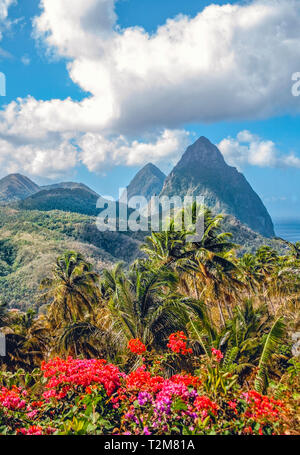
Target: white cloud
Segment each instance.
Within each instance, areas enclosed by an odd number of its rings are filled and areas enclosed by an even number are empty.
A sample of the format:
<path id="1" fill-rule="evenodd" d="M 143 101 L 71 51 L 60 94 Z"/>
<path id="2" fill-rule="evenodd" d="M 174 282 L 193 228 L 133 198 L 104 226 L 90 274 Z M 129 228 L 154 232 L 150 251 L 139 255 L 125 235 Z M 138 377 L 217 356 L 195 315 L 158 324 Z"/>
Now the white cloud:
<path id="1" fill-rule="evenodd" d="M 164 130 L 159 137 L 151 141 L 147 141 L 140 142 L 135 140 L 130 142 L 124 136 L 120 136 L 112 140 L 109 140 L 98 134 L 89 133 L 83 136 L 79 142 L 81 150 L 80 158 L 83 164 L 91 171 L 104 171 L 108 166 L 119 165 L 125 165 L 130 166 L 143 165 L 149 162 L 158 163 L 163 167 L 169 168 L 171 163 L 174 165 L 187 146 L 189 141 L 189 134 L 183 130 Z"/>
<path id="2" fill-rule="evenodd" d="M 115 18 L 112 0 L 78 0 L 75 7 L 69 8 L 69 3 L 74 1 L 42 0 L 43 14 L 35 21 L 37 34 L 45 39 L 46 44 L 55 49 L 57 53 L 72 59 L 68 66 L 71 78 L 84 90 L 103 101 L 103 105 L 99 102 L 99 116 L 105 119 L 105 127 L 115 132 L 140 131 L 155 127 L 177 127 L 190 121 L 211 122 L 221 120 L 262 117 L 283 112 L 299 111 L 299 103 L 291 95 L 291 75 L 295 70 L 295 62 L 300 61 L 300 0 L 258 0 L 242 5 L 210 5 L 193 18 L 182 16 L 169 20 L 153 34 L 146 33 L 144 29 L 137 27 L 121 30 L 114 28 Z M 91 26 L 91 20 L 97 10 L 101 19 L 99 27 Z"/>
<path id="3" fill-rule="evenodd" d="M 80 103 L 71 99 L 40 101 L 30 97 L 13 102 L 0 112 L 0 137 L 13 146 L 31 148 L 35 160 L 38 147 L 46 152 L 49 148 L 49 139 L 55 137 L 55 146 L 60 150 L 68 150 L 74 158 L 70 159 L 70 168 L 80 159 L 91 170 L 102 170 L 109 165 L 121 163 L 128 165 L 139 164 L 152 160 L 160 164 L 176 156 L 186 137 L 181 127 L 191 122 L 209 122 L 261 118 L 282 113 L 296 113 L 300 111 L 300 101 L 291 95 L 291 74 L 298 70 L 295 66 L 300 60 L 300 0 L 255 0 L 243 4 L 211 5 L 194 17 L 181 16 L 170 20 L 151 35 L 138 26 L 121 30 L 117 25 L 114 0 L 40 0 L 41 14 L 34 20 L 35 36 L 45 44 L 48 50 L 67 59 L 67 66 L 71 79 L 88 94 Z M 259 166 L 282 165 L 298 167 L 298 158 L 292 154 L 284 158 L 278 155 L 272 142 L 252 138 L 246 143 L 240 138 L 222 140 L 222 146 L 229 159 L 241 165 L 246 162 Z M 50 159 L 48 166 L 35 166 L 45 173 L 67 165 L 62 155 L 62 165 L 55 159 Z M 77 154 L 73 148 L 75 143 L 83 149 Z M 127 137 L 149 138 L 135 141 Z"/>
<path id="4" fill-rule="evenodd" d="M 16 3 L 16 0 L 0 0 L 0 21 L 6 20 L 8 15 L 8 9 L 12 4 Z"/>
<path id="5" fill-rule="evenodd" d="M 250 165 L 262 167 L 289 167 L 300 168 L 300 158 L 293 154 L 285 155 L 280 154 L 274 142 L 269 140 L 264 140 L 246 130 L 239 133 L 236 138 L 229 137 L 222 140 L 218 146 L 228 164 L 241 168 L 246 165 Z"/>
<path id="6" fill-rule="evenodd" d="M 21 62 L 24 63 L 22 64 L 26 66 L 30 65 L 31 61 L 28 55 L 24 55 L 23 57 L 22 55 Z"/>
<path id="7" fill-rule="evenodd" d="M 2 176 L 12 173 L 20 172 L 33 177 L 43 176 L 55 179 L 62 175 L 67 173 L 77 165 L 77 148 L 69 141 L 69 137 L 64 137 L 52 138 L 48 137 L 49 141 L 33 142 L 20 144 L 0 138 L 0 167 Z"/>
<path id="8" fill-rule="evenodd" d="M 77 58 L 85 56 L 98 58 L 102 48 L 102 39 L 110 35 L 117 18 L 114 10 L 115 0 L 40 0 L 40 6 L 42 10 L 42 14 L 35 19 L 35 29 L 37 38 L 44 38 L 46 43 L 50 47 L 55 48 L 60 55 Z"/>
<path id="9" fill-rule="evenodd" d="M 8 19 L 8 10 L 10 6 L 16 3 L 16 0 L 0 0 L 0 39 L 2 38 L 2 34 L 4 29 L 10 25 L 10 21 Z"/>

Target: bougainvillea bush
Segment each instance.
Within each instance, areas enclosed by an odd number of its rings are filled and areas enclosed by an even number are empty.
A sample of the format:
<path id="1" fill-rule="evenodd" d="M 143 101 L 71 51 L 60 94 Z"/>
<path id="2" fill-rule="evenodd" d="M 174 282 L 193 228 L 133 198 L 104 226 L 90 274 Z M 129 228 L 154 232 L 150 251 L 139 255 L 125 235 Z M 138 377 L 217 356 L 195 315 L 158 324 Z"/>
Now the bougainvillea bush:
<path id="1" fill-rule="evenodd" d="M 183 333 L 179 332 L 170 337 L 166 355 L 153 355 L 146 352 L 146 348 L 139 339 L 129 341 L 128 349 L 140 365 L 126 374 L 116 366 L 102 359 L 94 359 L 54 358 L 43 364 L 40 370 L 35 370 L 31 376 L 21 371 L 14 374 L 1 373 L 0 402 L 0 433 L 22 435 L 118 434 L 127 435 L 148 435 L 179 434 L 188 435 L 205 434 L 272 435 L 289 433 L 289 423 L 291 419 L 291 409 L 282 392 L 280 400 L 270 396 L 263 395 L 250 388 L 245 390 L 238 385 L 235 376 L 222 368 L 223 354 L 214 348 L 208 357 L 196 362 L 199 368 L 192 374 L 185 372 L 169 376 L 165 374 L 164 362 L 171 362 L 173 356 L 190 356 L 190 362 L 195 363 Z"/>

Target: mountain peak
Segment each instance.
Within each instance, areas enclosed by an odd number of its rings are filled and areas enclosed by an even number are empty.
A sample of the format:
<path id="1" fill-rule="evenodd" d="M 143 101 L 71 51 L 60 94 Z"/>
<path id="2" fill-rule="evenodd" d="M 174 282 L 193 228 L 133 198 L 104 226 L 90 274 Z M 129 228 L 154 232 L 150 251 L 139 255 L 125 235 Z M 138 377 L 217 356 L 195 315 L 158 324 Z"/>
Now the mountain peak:
<path id="1" fill-rule="evenodd" d="M 166 178 L 165 174 L 156 166 L 152 163 L 148 163 L 137 173 L 130 183 L 127 188 L 127 192 L 128 200 L 135 196 L 144 196 L 150 202 L 151 197 L 155 195 L 159 195 L 163 187 L 164 182 Z"/>
<path id="2" fill-rule="evenodd" d="M 188 147 L 178 164 L 175 167 L 165 182 L 161 195 L 172 197 L 173 196 L 179 196 L 183 197 L 187 195 L 196 197 L 200 196 L 204 197 L 204 204 L 216 213 L 222 213 L 234 216 L 243 223 L 247 225 L 253 230 L 267 237 L 274 237 L 274 228 L 271 218 L 259 196 L 255 193 L 243 174 L 239 173 L 236 168 L 230 166 L 226 163 L 222 154 L 219 149 L 206 138 L 202 136 L 195 143 Z"/>
<path id="3" fill-rule="evenodd" d="M 140 174 L 144 174 L 145 172 L 150 173 L 152 173 L 160 178 L 161 178 L 165 179 L 166 177 L 164 173 L 155 165 L 153 163 L 149 162 L 140 170 L 136 176 Z"/>
<path id="4" fill-rule="evenodd" d="M 197 164 L 205 167 L 222 166 L 226 165 L 224 158 L 222 154 L 216 146 L 210 142 L 210 140 L 203 136 L 202 136 L 193 143 L 193 144 L 189 146 L 182 157 L 181 162 L 185 165 L 190 162 L 192 166 L 193 165 Z"/>
<path id="5" fill-rule="evenodd" d="M 18 173 L 7 175 L 7 176 L 0 180 L 0 202 L 5 203 L 18 200 L 23 199 L 35 193 L 40 189 L 38 185 L 32 181 L 27 177 L 23 175 Z"/>

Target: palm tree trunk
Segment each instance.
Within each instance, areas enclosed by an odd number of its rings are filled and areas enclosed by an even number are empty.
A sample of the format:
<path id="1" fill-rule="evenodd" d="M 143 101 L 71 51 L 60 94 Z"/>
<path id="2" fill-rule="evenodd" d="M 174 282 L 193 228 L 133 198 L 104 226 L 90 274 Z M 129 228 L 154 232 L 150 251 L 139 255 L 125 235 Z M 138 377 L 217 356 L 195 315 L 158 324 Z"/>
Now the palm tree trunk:
<path id="1" fill-rule="evenodd" d="M 196 295 L 197 300 L 199 300 L 199 293 L 197 285 L 196 276 L 197 275 L 193 274 L 193 283 Z"/>
<path id="2" fill-rule="evenodd" d="M 221 323 L 221 324 L 224 328 L 225 326 L 226 325 L 224 316 L 221 303 L 218 301 L 217 305 L 218 307 Z"/>
<path id="3" fill-rule="evenodd" d="M 226 303 L 225 302 L 225 306 L 230 319 L 231 319 L 233 318 L 233 314 L 230 304 Z"/>

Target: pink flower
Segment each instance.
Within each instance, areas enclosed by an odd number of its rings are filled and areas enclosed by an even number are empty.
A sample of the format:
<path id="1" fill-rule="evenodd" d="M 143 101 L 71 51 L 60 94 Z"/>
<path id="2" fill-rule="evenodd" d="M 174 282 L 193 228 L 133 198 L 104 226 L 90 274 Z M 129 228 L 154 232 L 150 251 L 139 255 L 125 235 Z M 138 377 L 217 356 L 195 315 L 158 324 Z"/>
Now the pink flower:
<path id="1" fill-rule="evenodd" d="M 223 355 L 220 350 L 218 350 L 214 348 L 212 348 L 212 352 L 213 356 L 215 356 L 216 361 L 219 362 L 223 359 L 224 356 Z"/>

